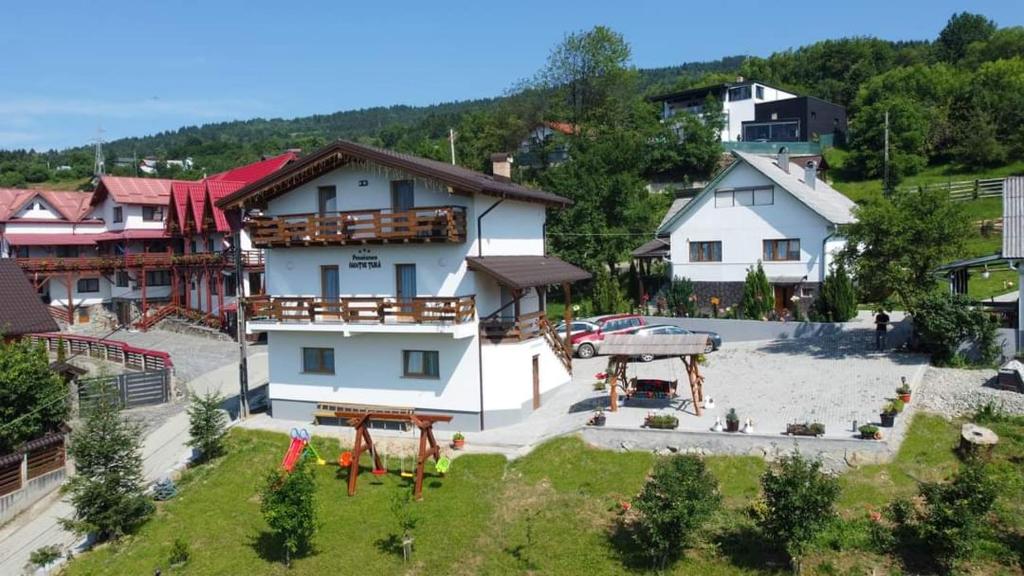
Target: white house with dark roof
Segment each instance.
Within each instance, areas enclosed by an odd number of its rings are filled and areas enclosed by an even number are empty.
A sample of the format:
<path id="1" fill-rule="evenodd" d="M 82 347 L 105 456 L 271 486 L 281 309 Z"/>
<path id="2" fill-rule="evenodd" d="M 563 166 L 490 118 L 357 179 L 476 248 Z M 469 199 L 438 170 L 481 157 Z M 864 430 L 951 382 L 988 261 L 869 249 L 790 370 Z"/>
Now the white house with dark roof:
<path id="1" fill-rule="evenodd" d="M 775 158 L 734 151 L 735 161 L 718 175 L 695 197 L 674 207 L 676 211 L 668 216 L 658 230 L 658 237 L 669 237 L 671 273 L 674 278 L 687 278 L 694 281 L 699 307 L 707 309 L 713 296 L 719 299 L 719 308 L 734 306 L 740 301 L 747 269 L 761 261 L 774 290 L 776 309 L 789 308 L 795 301 L 805 310 L 815 296 L 836 254 L 845 244 L 840 227 L 854 221 L 853 202 L 817 177 L 815 165 L 798 166 L 784 152 Z"/>
<path id="2" fill-rule="evenodd" d="M 570 283 L 590 277 L 588 273 L 545 253 L 544 227 L 547 209 L 565 207 L 570 201 L 557 195 L 512 183 L 508 155 L 493 155 L 493 174 L 484 174 L 453 165 L 340 140 L 230 194 L 215 203 L 223 209 L 246 209 L 252 245 L 265 250 L 266 296 L 249 300 L 247 330 L 267 333 L 270 411 L 275 418 L 305 420 L 357 407 L 451 414 L 455 429 L 474 430 L 519 422 L 542 403 L 553 390 L 570 382 L 571 357 L 545 316 L 546 287 L 555 285 L 568 292 Z"/>

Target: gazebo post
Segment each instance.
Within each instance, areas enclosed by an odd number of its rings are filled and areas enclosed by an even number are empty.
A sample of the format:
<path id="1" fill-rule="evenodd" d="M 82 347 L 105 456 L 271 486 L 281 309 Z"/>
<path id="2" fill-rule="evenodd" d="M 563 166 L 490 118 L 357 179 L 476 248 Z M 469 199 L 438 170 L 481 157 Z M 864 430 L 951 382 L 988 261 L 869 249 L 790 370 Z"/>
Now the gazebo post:
<path id="1" fill-rule="evenodd" d="M 573 319 L 571 292 L 571 285 L 567 282 L 563 282 L 562 284 L 564 295 L 564 321 L 566 329 L 565 334 L 565 349 L 571 360 L 572 354 L 571 332 L 571 327 Z"/>

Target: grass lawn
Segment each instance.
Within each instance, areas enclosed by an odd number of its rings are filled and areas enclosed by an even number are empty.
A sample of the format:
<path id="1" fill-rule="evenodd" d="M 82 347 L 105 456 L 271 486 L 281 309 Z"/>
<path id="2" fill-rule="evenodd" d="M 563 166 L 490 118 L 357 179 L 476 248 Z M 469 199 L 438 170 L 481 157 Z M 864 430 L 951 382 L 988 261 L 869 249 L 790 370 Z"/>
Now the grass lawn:
<path id="1" fill-rule="evenodd" d="M 266 534 L 255 494 L 261 472 L 277 464 L 288 443 L 285 435 L 237 430 L 230 432 L 229 455 L 209 467 L 191 471 L 182 482 L 181 496 L 160 507 L 159 514 L 129 540 L 79 556 L 68 568 L 69 574 L 151 574 L 159 566 L 168 574 L 343 574 L 502 575 L 506 574 L 591 575 L 647 574 L 645 569 L 625 564 L 622 544 L 612 534 L 619 503 L 637 494 L 656 456 L 645 452 L 618 453 L 586 447 L 576 436 L 549 441 L 524 458 L 508 463 L 499 456 L 467 455 L 456 459 L 447 477 L 427 479 L 424 501 L 414 504 L 419 519 L 413 563 L 406 565 L 382 544 L 395 530 L 388 504 L 393 493 L 409 488 L 394 475 L 375 485 L 366 473 L 354 498 L 345 496 L 344 474 L 331 465 L 317 468 L 322 526 L 314 555 L 296 560 L 291 571 L 284 568 Z M 958 467 L 953 451 L 959 426 L 936 416 L 918 415 L 898 456 L 889 464 L 864 467 L 841 476 L 840 519 L 815 541 L 803 564 L 805 574 L 872 574 L 899 573 L 896 561 L 873 551 L 868 533 L 868 510 L 880 510 L 894 497 L 916 495 L 918 482 L 943 480 Z M 777 553 L 768 553 L 746 510 L 759 493 L 759 477 L 766 466 L 760 458 L 714 456 L 705 461 L 720 483 L 724 507 L 696 538 L 695 546 L 666 574 L 699 575 L 789 574 L 790 568 Z M 1024 530 L 1024 482 L 1021 478 L 1021 460 L 1024 455 L 1024 418 L 989 423 L 1001 436 L 993 468 L 1002 485 L 995 519 L 1015 535 Z M 1012 546 L 996 542 L 983 546 L 971 574 L 1022 574 Z M 189 541 L 193 559 L 182 569 L 167 570 L 166 557 L 176 536 Z M 317 447 L 329 461 L 339 453 L 336 442 L 316 438 Z"/>

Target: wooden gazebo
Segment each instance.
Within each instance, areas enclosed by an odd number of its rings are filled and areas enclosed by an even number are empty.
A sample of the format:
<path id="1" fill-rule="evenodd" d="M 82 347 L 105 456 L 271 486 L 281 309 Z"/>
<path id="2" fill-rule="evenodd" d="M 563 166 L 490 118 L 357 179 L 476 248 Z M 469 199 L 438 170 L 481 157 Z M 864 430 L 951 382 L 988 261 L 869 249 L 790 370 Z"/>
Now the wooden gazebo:
<path id="1" fill-rule="evenodd" d="M 689 382 L 695 413 L 700 417 L 703 398 L 703 388 L 704 376 L 700 374 L 699 363 L 700 357 L 712 349 L 708 334 L 647 335 L 611 334 L 607 336 L 600 346 L 600 353 L 609 356 L 608 373 L 610 377 L 610 411 L 618 411 L 618 385 L 628 386 L 626 371 L 629 363 L 640 356 L 648 354 L 663 357 L 679 357 L 684 365 Z"/>

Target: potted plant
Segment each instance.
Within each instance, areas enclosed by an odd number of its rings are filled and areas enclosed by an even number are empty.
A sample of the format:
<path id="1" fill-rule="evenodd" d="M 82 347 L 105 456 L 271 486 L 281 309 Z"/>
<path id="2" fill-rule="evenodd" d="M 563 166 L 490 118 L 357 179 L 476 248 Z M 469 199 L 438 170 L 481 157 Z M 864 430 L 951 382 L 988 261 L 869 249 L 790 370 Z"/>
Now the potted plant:
<path id="1" fill-rule="evenodd" d="M 911 400 L 911 388 L 907 383 L 905 378 L 903 378 L 901 385 L 896 389 L 899 399 L 903 404 L 908 404 Z"/>
<path id="2" fill-rule="evenodd" d="M 596 410 L 591 418 L 588 423 L 588 425 L 595 426 L 604 426 L 606 421 L 606 416 L 602 410 Z"/>
<path id="3" fill-rule="evenodd" d="M 678 418 L 668 414 L 654 414 L 646 417 L 645 422 L 645 427 L 656 429 L 674 429 L 678 427 Z"/>
<path id="4" fill-rule="evenodd" d="M 727 413 L 726 420 L 726 431 L 731 432 L 737 432 L 739 429 L 739 418 L 734 408 L 730 408 L 729 412 Z"/>
<path id="5" fill-rule="evenodd" d="M 881 425 L 884 427 L 892 427 L 896 417 L 904 408 L 903 402 L 898 398 L 887 402 L 880 413 Z"/>
<path id="6" fill-rule="evenodd" d="M 882 437 L 881 432 L 878 427 L 871 424 L 867 424 L 859 427 L 859 431 L 862 439 L 871 440 L 880 440 Z"/>
<path id="7" fill-rule="evenodd" d="M 452 445 L 455 450 L 463 450 L 465 443 L 465 438 L 462 432 L 456 432 L 452 438 Z"/>

